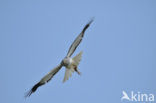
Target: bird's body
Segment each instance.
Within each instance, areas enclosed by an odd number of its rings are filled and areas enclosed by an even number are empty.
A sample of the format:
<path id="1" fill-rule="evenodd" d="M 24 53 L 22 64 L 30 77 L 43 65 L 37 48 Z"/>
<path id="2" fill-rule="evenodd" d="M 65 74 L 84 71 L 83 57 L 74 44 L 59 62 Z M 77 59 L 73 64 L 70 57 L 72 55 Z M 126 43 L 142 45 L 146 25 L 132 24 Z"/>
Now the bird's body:
<path id="1" fill-rule="evenodd" d="M 82 40 L 85 31 L 93 21 L 92 19 L 87 25 L 86 23 L 86 25 L 80 34 L 79 34 L 70 47 L 68 52 L 66 56 L 61 62 L 60 64 L 53 69 L 46 75 L 36 84 L 35 84 L 32 88 L 26 95 L 26 97 L 30 96 L 31 94 L 37 90 L 37 88 L 41 86 L 50 81 L 55 74 L 64 66 L 66 68 L 65 75 L 63 81 L 64 82 L 69 79 L 74 71 L 78 73 L 80 76 L 80 73 L 78 69 L 78 66 L 80 62 L 82 55 L 82 51 L 74 57 L 73 58 L 71 57 L 74 52 Z"/>
<path id="2" fill-rule="evenodd" d="M 73 59 L 69 57 L 65 57 L 62 62 L 63 62 L 63 65 L 67 68 L 73 64 L 74 63 Z"/>
<path id="3" fill-rule="evenodd" d="M 76 72 L 80 75 L 81 74 L 79 70 L 78 71 L 78 66 L 82 56 L 82 50 L 79 54 L 72 58 L 68 57 L 65 57 L 65 59 L 63 59 L 62 63 L 64 64 L 62 65 L 66 67 L 65 77 L 64 75 L 63 83 L 64 82 L 69 79 L 69 75 L 71 77 L 73 72 L 75 71 Z"/>

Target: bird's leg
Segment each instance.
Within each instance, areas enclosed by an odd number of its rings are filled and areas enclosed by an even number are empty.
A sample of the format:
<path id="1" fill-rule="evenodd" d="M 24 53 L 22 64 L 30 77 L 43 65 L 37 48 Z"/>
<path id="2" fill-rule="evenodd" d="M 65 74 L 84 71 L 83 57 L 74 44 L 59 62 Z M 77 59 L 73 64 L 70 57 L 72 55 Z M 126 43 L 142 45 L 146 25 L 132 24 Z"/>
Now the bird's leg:
<path id="1" fill-rule="evenodd" d="M 74 70 L 80 75 L 81 75 L 81 73 L 77 68 L 77 66 L 74 66 Z"/>

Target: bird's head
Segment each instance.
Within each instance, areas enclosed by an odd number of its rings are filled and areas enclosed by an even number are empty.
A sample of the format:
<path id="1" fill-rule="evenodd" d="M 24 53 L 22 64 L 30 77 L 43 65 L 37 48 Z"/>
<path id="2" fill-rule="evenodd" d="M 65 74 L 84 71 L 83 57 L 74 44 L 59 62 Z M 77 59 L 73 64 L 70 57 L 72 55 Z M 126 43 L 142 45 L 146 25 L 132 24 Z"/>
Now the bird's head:
<path id="1" fill-rule="evenodd" d="M 68 66 L 70 63 L 70 58 L 69 57 L 65 57 L 62 61 L 62 62 L 64 66 Z"/>

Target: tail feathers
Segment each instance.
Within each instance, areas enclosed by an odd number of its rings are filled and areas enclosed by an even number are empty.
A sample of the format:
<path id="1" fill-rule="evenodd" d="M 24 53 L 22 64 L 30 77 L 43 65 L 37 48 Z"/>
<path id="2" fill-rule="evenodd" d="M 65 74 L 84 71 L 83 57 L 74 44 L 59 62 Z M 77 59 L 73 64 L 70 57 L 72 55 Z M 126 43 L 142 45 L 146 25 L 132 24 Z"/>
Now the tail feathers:
<path id="1" fill-rule="evenodd" d="M 70 69 L 66 68 L 65 75 L 63 81 L 64 82 L 70 78 L 68 77 L 71 77 L 73 72 L 76 71 L 72 68 Z"/>
<path id="2" fill-rule="evenodd" d="M 74 57 L 72 58 L 74 62 L 74 63 L 70 68 L 66 68 L 65 75 L 63 81 L 64 82 L 70 78 L 68 77 L 71 77 L 73 72 L 75 71 L 80 75 L 81 74 L 77 67 L 78 67 L 79 64 L 82 56 L 82 51 Z"/>
<path id="3" fill-rule="evenodd" d="M 73 56 L 74 63 L 75 61 L 76 66 L 78 66 L 81 60 L 82 54 L 83 52 L 82 51 L 74 57 Z"/>

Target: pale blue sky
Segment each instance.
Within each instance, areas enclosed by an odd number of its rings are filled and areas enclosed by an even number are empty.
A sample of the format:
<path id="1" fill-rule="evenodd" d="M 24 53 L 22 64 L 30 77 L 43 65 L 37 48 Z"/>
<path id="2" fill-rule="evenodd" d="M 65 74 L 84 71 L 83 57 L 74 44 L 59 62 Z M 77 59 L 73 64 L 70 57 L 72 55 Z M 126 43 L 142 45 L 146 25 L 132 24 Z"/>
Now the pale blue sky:
<path id="1" fill-rule="evenodd" d="M 101 1 L 95 0 L 79 0 L 75 2 L 70 0 L 66 1 L 57 0 L 0 0 L 0 77 L 0 103 L 80 103 L 120 103 L 123 90 L 128 91 L 139 91 L 142 93 L 153 93 L 156 95 L 156 37 L 156 0 L 105 0 Z M 54 67 L 63 59 L 75 37 L 79 34 L 84 26 L 93 16 L 95 20 L 86 32 L 82 42 L 74 54 L 75 55 L 82 50 L 83 52 L 82 60 L 79 66 L 82 75 L 80 76 L 75 73 L 73 75 L 66 83 L 62 83 L 65 69 L 64 68 L 47 84 L 41 87 L 29 98 L 25 99 L 24 94 L 48 72 Z"/>

